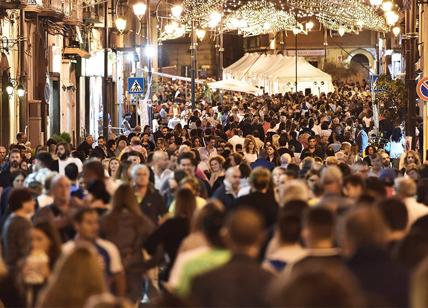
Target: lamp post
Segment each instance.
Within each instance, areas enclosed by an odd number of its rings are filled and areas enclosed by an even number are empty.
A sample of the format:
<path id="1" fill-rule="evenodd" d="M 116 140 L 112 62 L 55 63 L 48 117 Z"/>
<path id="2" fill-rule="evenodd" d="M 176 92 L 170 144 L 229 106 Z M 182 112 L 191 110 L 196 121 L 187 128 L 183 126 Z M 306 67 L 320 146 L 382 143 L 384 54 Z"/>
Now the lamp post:
<path id="1" fill-rule="evenodd" d="M 147 0 L 147 4 L 141 1 L 139 1 L 133 5 L 133 10 L 134 14 L 137 18 L 139 23 L 139 27 L 140 31 L 137 33 L 141 33 L 142 27 L 142 19 L 149 5 L 149 0 Z M 142 66 L 142 60 L 144 59 L 144 55 L 148 55 L 145 49 L 144 49 L 142 45 L 140 48 L 141 52 L 140 58 L 141 68 Z M 149 29 L 149 25 L 147 25 L 147 33 L 150 33 Z M 148 89 L 150 89 L 150 85 L 148 81 L 148 86 L 147 84 Z M 138 119 L 138 114 L 137 116 L 137 126 L 139 122 Z M 150 65 L 149 63 L 148 68 Z"/>
<path id="2" fill-rule="evenodd" d="M 406 65 L 405 74 L 407 93 L 408 100 L 407 105 L 406 136 L 411 137 L 411 145 L 412 149 L 415 149 L 416 141 L 416 136 L 415 132 L 416 128 L 416 96 L 415 63 L 415 56 L 417 48 L 417 38 L 418 36 L 416 32 L 417 4 L 417 0 L 410 0 L 409 6 L 407 8 L 405 14 L 405 34 L 402 39 L 405 39 L 405 61 Z"/>
<path id="3" fill-rule="evenodd" d="M 191 25 L 191 76 L 191 98 L 192 110 L 195 110 L 196 106 L 196 41 L 197 37 L 196 36 L 195 22 L 192 18 Z"/>
<path id="4" fill-rule="evenodd" d="M 109 137 L 108 120 L 108 103 L 107 99 L 108 91 L 108 56 L 109 40 L 108 17 L 108 2 L 105 2 L 104 5 L 104 73 L 102 101 L 103 111 L 103 134 L 107 141 Z"/>

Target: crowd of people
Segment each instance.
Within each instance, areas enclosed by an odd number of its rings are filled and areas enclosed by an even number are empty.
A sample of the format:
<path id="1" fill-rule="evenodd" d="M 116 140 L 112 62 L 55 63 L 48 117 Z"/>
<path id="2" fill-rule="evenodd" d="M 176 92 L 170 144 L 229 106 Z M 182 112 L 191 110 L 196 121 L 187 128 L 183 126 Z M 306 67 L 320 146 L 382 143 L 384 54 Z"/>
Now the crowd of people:
<path id="1" fill-rule="evenodd" d="M 196 109 L 192 110 L 186 96 L 185 85 L 176 81 L 162 83 L 155 96 L 153 128 L 139 126 L 135 118 L 133 132 L 126 135 L 88 136 L 78 145 L 49 139 L 44 146 L 32 147 L 24 133 L 18 133 L 16 142 L 0 147 L 0 303 L 7 307 L 132 307 L 137 303 L 158 306 L 244 306 L 248 307 L 281 306 L 294 307 L 335 306 L 352 307 L 379 306 L 422 307 L 428 305 L 425 289 L 428 284 L 428 165 L 422 162 L 419 151 L 409 150 L 400 127 L 389 121 L 387 114 L 381 114 L 378 132 L 388 141 L 382 149 L 370 141 L 375 124 L 367 84 L 336 84 L 336 92 L 317 96 L 298 93 L 258 97 L 233 93 L 207 100 L 199 99 Z"/>

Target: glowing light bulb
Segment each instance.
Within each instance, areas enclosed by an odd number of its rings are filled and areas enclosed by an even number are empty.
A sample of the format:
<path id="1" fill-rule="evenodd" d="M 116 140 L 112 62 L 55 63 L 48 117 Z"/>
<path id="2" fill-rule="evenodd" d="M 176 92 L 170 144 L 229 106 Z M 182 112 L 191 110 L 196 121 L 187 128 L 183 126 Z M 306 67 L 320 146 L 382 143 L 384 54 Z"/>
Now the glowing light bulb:
<path id="1" fill-rule="evenodd" d="M 314 25 L 315 24 L 311 21 L 310 21 L 308 22 L 307 22 L 305 26 L 307 31 L 311 31 L 313 29 Z"/>
<path id="2" fill-rule="evenodd" d="M 115 25 L 117 29 L 120 33 L 123 33 L 125 31 L 127 23 L 126 19 L 122 18 L 123 17 L 118 17 L 115 21 Z"/>
<path id="3" fill-rule="evenodd" d="M 215 28 L 220 22 L 222 17 L 221 13 L 215 11 L 211 13 L 209 17 L 209 21 L 208 24 L 210 28 Z"/>
<path id="4" fill-rule="evenodd" d="M 395 37 L 397 37 L 401 32 L 401 28 L 398 26 L 394 27 L 393 27 L 392 31 Z"/>
<path id="5" fill-rule="evenodd" d="M 183 11 L 183 7 L 180 5 L 174 5 L 171 9 L 171 13 L 173 17 L 177 19 L 180 18 L 181 15 Z"/>
<path id="6" fill-rule="evenodd" d="M 139 20 L 141 20 L 146 11 L 147 7 L 147 5 L 146 4 L 142 2 L 139 2 L 133 5 L 133 11 L 135 15 L 136 15 Z"/>
<path id="7" fill-rule="evenodd" d="M 197 29 L 196 31 L 196 35 L 198 39 L 202 41 L 204 38 L 206 34 L 206 31 L 202 29 Z"/>

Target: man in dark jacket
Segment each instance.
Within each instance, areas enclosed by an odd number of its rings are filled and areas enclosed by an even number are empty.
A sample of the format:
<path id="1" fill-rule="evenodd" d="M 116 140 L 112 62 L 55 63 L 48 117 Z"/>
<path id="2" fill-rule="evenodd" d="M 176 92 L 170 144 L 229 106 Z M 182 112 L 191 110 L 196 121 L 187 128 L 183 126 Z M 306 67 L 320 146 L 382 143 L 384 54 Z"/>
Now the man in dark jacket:
<path id="1" fill-rule="evenodd" d="M 236 204 L 240 187 L 241 173 L 238 166 L 227 169 L 223 183 L 213 194 L 212 197 L 221 201 L 225 207 L 226 211 L 232 209 Z"/>
<path id="2" fill-rule="evenodd" d="M 347 265 L 359 281 L 364 290 L 369 301 L 369 306 L 387 306 L 406 307 L 408 304 L 408 291 L 409 287 L 408 274 L 401 266 L 391 260 L 386 250 L 387 238 L 388 230 L 379 212 L 374 209 L 361 207 L 350 212 L 346 217 L 344 223 L 344 229 L 343 246 L 348 255 Z"/>
<path id="3" fill-rule="evenodd" d="M 264 168 L 259 167 L 254 169 L 250 175 L 249 180 L 251 188 L 251 193 L 247 195 L 240 197 L 237 201 L 237 207 L 246 206 L 256 210 L 261 216 L 264 220 L 266 228 L 272 227 L 276 221 L 278 209 L 278 205 L 274 197 L 271 187 L 271 172 Z"/>
<path id="4" fill-rule="evenodd" d="M 99 158 L 104 159 L 109 156 L 108 155 L 107 151 L 106 142 L 104 136 L 99 136 L 98 139 L 98 145 L 94 148 L 93 153 L 97 153 L 97 157 L 101 157 Z"/>
<path id="5" fill-rule="evenodd" d="M 94 139 L 92 135 L 87 135 L 84 141 L 78 146 L 77 151 L 82 152 L 84 153 L 87 158 L 91 153 L 93 149 L 92 146 L 93 142 L 94 144 Z"/>
<path id="6" fill-rule="evenodd" d="M 251 209 L 239 209 L 230 216 L 226 224 L 226 241 L 233 254 L 231 260 L 224 265 L 207 273 L 202 274 L 193 279 L 191 290 L 191 300 L 194 305 L 205 307 L 263 307 L 268 306 L 268 300 L 266 294 L 267 286 L 271 281 L 272 275 L 261 268 L 257 261 L 259 250 L 264 240 L 263 223 L 262 219 L 257 212 Z M 247 276 L 247 280 L 242 278 Z"/>
<path id="7" fill-rule="evenodd" d="M 0 171 L 0 187 L 6 188 L 10 186 L 11 186 L 10 174 L 14 171 L 19 170 L 22 159 L 21 153 L 19 149 L 14 149 L 10 151 L 9 156 L 9 160 L 5 163 L 3 167 Z"/>

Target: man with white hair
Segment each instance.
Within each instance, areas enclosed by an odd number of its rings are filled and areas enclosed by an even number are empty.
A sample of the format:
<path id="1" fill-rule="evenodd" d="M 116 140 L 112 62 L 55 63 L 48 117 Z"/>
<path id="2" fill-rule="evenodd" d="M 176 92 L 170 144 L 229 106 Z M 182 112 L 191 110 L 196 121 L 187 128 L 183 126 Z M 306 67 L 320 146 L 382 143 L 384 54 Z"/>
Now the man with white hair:
<path id="1" fill-rule="evenodd" d="M 131 177 L 135 194 L 138 202 L 143 213 L 149 217 L 156 225 L 158 225 L 160 218 L 167 214 L 167 210 L 162 196 L 160 194 L 150 183 L 150 171 L 148 167 L 139 163 L 131 168 Z"/>
<path id="2" fill-rule="evenodd" d="M 302 201 L 306 202 L 309 200 L 310 196 L 309 190 L 306 184 L 301 180 L 290 180 L 279 186 L 279 205 L 284 206 L 287 202 L 292 201 Z"/>
<path id="3" fill-rule="evenodd" d="M 152 171 L 153 169 L 155 179 L 154 184 L 155 188 L 163 195 L 164 195 L 166 191 L 162 191 L 162 187 L 168 187 L 165 185 L 171 177 L 173 177 L 174 172 L 168 168 L 169 162 L 168 154 L 164 151 L 156 151 L 153 153 L 152 164 Z"/>
<path id="4" fill-rule="evenodd" d="M 287 168 L 287 167 L 291 162 L 292 158 L 290 154 L 289 153 L 285 153 L 281 155 L 280 159 L 281 167 Z"/>
<path id="5" fill-rule="evenodd" d="M 240 188 L 241 174 L 240 170 L 238 166 L 234 166 L 227 169 L 225 174 L 225 178 L 222 185 L 214 192 L 212 197 L 221 201 L 223 204 L 226 210 L 231 210 L 235 206 L 238 195 Z"/>
<path id="6" fill-rule="evenodd" d="M 421 203 L 417 202 L 416 198 L 417 188 L 416 184 L 412 178 L 406 177 L 402 177 L 395 180 L 394 187 L 397 197 L 401 199 L 405 203 L 408 213 L 408 228 L 419 218 L 428 214 L 428 207 Z"/>
<path id="7" fill-rule="evenodd" d="M 343 176 L 341 170 L 336 166 L 328 166 L 322 170 L 320 179 L 320 183 L 322 187 L 324 192 L 319 202 L 320 205 L 323 205 L 328 207 L 335 211 L 340 207 L 346 207 L 350 206 L 351 201 L 346 198 L 342 197 Z"/>
<path id="8" fill-rule="evenodd" d="M 53 199 L 53 203 L 40 209 L 35 216 L 35 222 L 42 220 L 49 220 L 58 230 L 63 242 L 73 239 L 75 234 L 75 231 L 73 227 L 71 218 L 73 210 L 78 205 L 71 199 L 71 184 L 67 177 L 62 175 L 56 175 L 52 180 L 50 189 Z"/>

